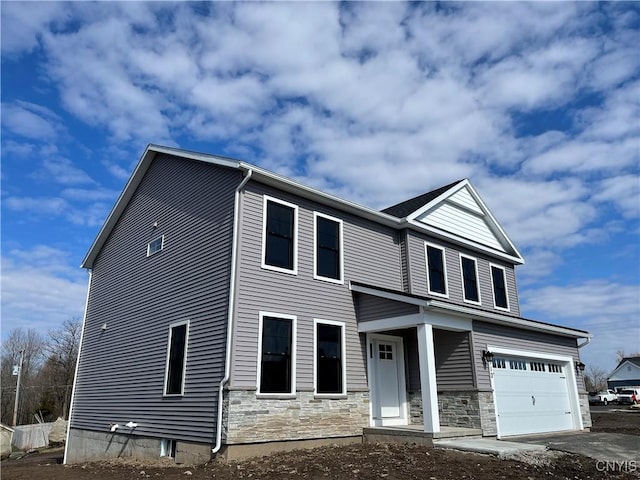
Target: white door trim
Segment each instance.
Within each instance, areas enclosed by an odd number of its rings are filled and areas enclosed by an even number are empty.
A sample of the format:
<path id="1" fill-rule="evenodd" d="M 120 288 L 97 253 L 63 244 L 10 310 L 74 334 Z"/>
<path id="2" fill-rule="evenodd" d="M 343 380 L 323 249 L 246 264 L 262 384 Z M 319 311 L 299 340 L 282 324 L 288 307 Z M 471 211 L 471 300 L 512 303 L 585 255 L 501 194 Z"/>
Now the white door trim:
<path id="1" fill-rule="evenodd" d="M 406 394 L 405 369 L 405 365 L 403 337 L 372 333 L 366 333 L 367 351 L 367 371 L 371 398 L 370 419 L 370 426 L 408 425 L 408 412 Z M 392 342 L 397 345 L 397 358 L 399 399 L 400 417 L 396 419 L 387 419 L 375 418 L 378 410 L 379 412 L 377 388 L 377 372 L 373 366 L 373 362 L 377 360 L 377 353 L 373 347 L 374 340 L 380 340 Z"/>
<path id="2" fill-rule="evenodd" d="M 508 348 L 487 344 L 487 350 L 495 354 L 500 354 L 510 356 L 550 360 L 562 363 L 566 373 L 567 389 L 569 396 L 569 401 L 571 406 L 573 426 L 577 430 L 584 430 L 575 375 L 575 365 L 572 357 L 568 356 L 532 351 Z M 490 382 L 494 397 L 494 413 L 496 420 L 497 439 L 501 439 L 500 424 L 498 421 L 498 403 L 496 396 L 493 368 L 492 364 L 489 364 Z"/>

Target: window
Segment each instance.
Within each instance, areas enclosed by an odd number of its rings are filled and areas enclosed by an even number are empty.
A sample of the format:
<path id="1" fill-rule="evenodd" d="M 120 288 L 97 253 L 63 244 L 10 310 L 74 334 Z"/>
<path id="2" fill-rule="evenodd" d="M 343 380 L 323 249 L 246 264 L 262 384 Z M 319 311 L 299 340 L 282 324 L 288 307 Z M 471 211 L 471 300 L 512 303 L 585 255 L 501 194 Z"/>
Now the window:
<path id="1" fill-rule="evenodd" d="M 264 200 L 263 223 L 263 268 L 297 274 L 297 206 L 265 196 Z"/>
<path id="2" fill-rule="evenodd" d="M 165 395 L 182 395 L 184 392 L 184 382 L 186 362 L 186 354 L 188 334 L 188 322 L 179 322 L 171 325 L 169 331 L 168 349 L 165 376 Z"/>
<path id="3" fill-rule="evenodd" d="M 341 220 L 314 212 L 314 243 L 315 253 L 314 260 L 314 278 L 318 278 L 338 283 L 343 283 L 343 273 L 342 230 L 343 224 Z"/>
<path id="4" fill-rule="evenodd" d="M 147 255 L 148 257 L 162 250 L 163 249 L 164 239 L 164 235 L 160 237 L 155 239 L 148 243 L 147 250 Z"/>
<path id="5" fill-rule="evenodd" d="M 295 394 L 295 317 L 275 314 L 260 313 L 260 341 L 259 345 L 258 394 Z"/>
<path id="6" fill-rule="evenodd" d="M 491 265 L 492 286 L 494 298 L 494 306 L 499 309 L 503 309 L 507 310 L 509 309 L 506 286 L 506 276 L 504 268 L 495 265 Z"/>
<path id="7" fill-rule="evenodd" d="M 315 320 L 315 364 L 316 394 L 327 394 L 340 395 L 346 393 L 346 376 L 344 356 L 345 349 L 344 338 L 344 323 Z"/>
<path id="8" fill-rule="evenodd" d="M 461 255 L 461 264 L 463 284 L 463 293 L 465 301 L 473 303 L 480 303 L 476 262 L 473 258 Z"/>
<path id="9" fill-rule="evenodd" d="M 425 251 L 427 267 L 428 293 L 438 295 L 447 296 L 447 288 L 446 284 L 447 280 L 446 273 L 445 252 L 443 248 L 433 245 L 425 243 Z"/>

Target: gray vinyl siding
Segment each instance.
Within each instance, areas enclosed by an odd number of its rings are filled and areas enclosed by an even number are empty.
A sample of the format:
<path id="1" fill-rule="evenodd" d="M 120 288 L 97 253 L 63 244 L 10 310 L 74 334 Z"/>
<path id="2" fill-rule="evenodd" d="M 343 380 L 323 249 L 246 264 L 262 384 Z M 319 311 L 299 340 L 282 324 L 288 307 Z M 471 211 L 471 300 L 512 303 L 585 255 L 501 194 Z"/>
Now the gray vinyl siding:
<path id="1" fill-rule="evenodd" d="M 474 389 L 475 384 L 471 349 L 470 332 L 457 332 L 433 328 L 436 375 L 436 383 L 438 390 L 467 389 Z M 407 391 L 416 392 L 421 390 L 420 377 L 420 366 L 417 339 L 417 331 L 415 327 L 404 331 L 407 370 Z"/>
<path id="2" fill-rule="evenodd" d="M 126 209 L 95 260 L 71 420 L 71 428 L 108 431 L 111 424 L 138 423 L 132 434 L 213 444 L 217 419 L 218 385 L 224 374 L 234 195 L 234 190 L 241 180 L 241 172 L 178 158 L 160 156 L 154 160 Z M 163 396 L 169 329 L 171 323 L 189 320 L 184 396 Z M 147 242 L 165 234 L 164 249 L 151 257 L 146 256 Z"/>
<path id="3" fill-rule="evenodd" d="M 426 261 L 424 245 L 425 241 L 444 248 L 445 252 L 448 297 L 446 301 L 461 305 L 470 306 L 509 315 L 519 316 L 520 312 L 515 277 L 515 273 L 513 265 L 477 252 L 455 246 L 450 243 L 421 234 L 417 232 L 409 231 L 407 241 L 410 269 L 409 277 L 411 281 L 409 293 L 428 296 Z M 464 301 L 463 296 L 460 260 L 460 253 L 467 255 L 476 259 L 481 305 L 472 304 Z M 494 305 L 490 264 L 494 264 L 505 268 L 505 277 L 510 310 L 506 312 L 502 310 L 497 310 Z"/>
<path id="4" fill-rule="evenodd" d="M 406 229 L 398 233 L 400 248 L 402 271 L 402 276 L 403 286 L 402 290 L 405 292 L 409 292 L 410 288 L 410 268 L 409 263 L 408 246 L 407 231 Z"/>
<path id="5" fill-rule="evenodd" d="M 474 378 L 471 349 L 470 332 L 458 332 L 434 329 L 434 342 L 437 386 L 439 390 L 467 388 L 474 389 Z"/>
<path id="6" fill-rule="evenodd" d="M 402 273 L 397 235 L 394 230 L 255 182 L 251 181 L 246 186 L 242 202 L 241 237 L 233 353 L 231 388 L 256 389 L 259 312 L 264 311 L 297 316 L 296 390 L 313 390 L 313 318 L 345 322 L 347 390 L 367 390 L 365 347 L 357 329 L 354 299 L 348 285 L 351 280 L 396 290 L 402 290 Z M 298 275 L 293 275 L 261 268 L 263 196 L 266 195 L 298 205 Z M 343 220 L 344 250 L 344 285 L 313 279 L 313 211 L 317 211 Z"/>
<path id="7" fill-rule="evenodd" d="M 474 321 L 472 334 L 477 383 L 478 388 L 482 390 L 490 390 L 489 369 L 484 366 L 482 360 L 482 351 L 487 349 L 487 345 L 497 346 L 527 351 L 572 357 L 575 363 L 579 361 L 579 356 L 576 339 L 539 332 L 525 330 L 482 322 Z M 584 388 L 582 376 L 578 376 L 578 390 L 583 392 Z"/>
<path id="8" fill-rule="evenodd" d="M 407 315 L 416 314 L 420 311 L 418 306 L 392 300 L 376 297 L 369 295 L 362 295 L 358 294 L 356 298 L 358 321 L 363 322 Z"/>

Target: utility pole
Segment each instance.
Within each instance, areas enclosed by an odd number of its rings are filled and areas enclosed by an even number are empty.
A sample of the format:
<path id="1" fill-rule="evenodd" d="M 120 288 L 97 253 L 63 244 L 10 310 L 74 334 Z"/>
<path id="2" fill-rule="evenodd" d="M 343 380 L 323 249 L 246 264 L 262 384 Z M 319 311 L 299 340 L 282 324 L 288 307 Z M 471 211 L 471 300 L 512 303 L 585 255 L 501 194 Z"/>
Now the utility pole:
<path id="1" fill-rule="evenodd" d="M 19 400 L 19 394 L 21 381 L 21 377 L 23 364 L 24 352 L 24 348 L 20 353 L 20 361 L 18 370 L 15 399 L 14 409 L 13 416 L 13 426 L 15 427 L 17 424 L 17 420 Z"/>

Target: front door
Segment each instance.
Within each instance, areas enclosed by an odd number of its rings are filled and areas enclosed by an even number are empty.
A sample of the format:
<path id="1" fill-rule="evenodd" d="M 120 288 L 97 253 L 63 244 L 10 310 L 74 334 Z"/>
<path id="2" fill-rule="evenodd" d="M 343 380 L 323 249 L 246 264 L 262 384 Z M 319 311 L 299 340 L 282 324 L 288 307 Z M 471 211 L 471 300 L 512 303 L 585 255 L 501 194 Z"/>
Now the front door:
<path id="1" fill-rule="evenodd" d="M 403 425 L 407 424 L 403 342 L 401 337 L 375 334 L 370 334 L 368 338 L 370 387 L 372 394 L 372 407 L 373 425 L 379 426 L 398 425 Z"/>

